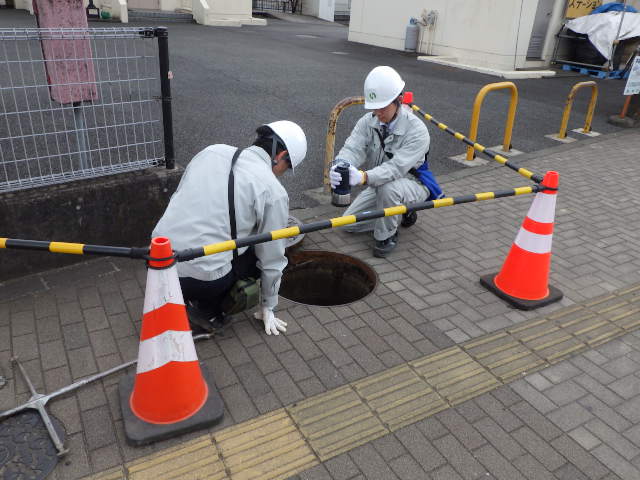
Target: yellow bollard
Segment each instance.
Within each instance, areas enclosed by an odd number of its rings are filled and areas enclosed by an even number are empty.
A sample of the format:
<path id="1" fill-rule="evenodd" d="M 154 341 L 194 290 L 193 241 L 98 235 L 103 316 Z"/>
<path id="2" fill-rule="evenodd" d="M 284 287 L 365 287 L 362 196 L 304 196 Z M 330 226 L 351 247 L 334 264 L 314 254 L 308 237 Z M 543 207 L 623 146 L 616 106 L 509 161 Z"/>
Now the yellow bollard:
<path id="1" fill-rule="evenodd" d="M 490 91 L 505 89 L 510 89 L 511 96 L 507 118 L 505 126 L 505 130 L 503 144 L 503 151 L 510 151 L 513 126 L 514 125 L 516 109 L 518 101 L 518 93 L 516 85 L 512 82 L 499 82 L 486 85 L 479 91 L 474 102 L 471 123 L 469 133 L 469 139 L 475 142 L 477 138 L 477 133 L 481 107 L 485 97 Z M 467 150 L 466 160 L 471 161 L 475 156 L 474 147 L 468 147 Z"/>
<path id="2" fill-rule="evenodd" d="M 597 100 L 598 92 L 598 87 L 596 81 L 587 81 L 583 82 L 579 82 L 573 86 L 567 98 L 559 132 L 556 138 L 563 139 L 567 137 L 567 127 L 569 119 L 574 98 L 578 90 L 584 87 L 591 87 L 592 92 L 582 133 L 586 134 L 591 131 L 591 125 Z"/>
<path id="3" fill-rule="evenodd" d="M 325 158 L 323 176 L 323 181 L 325 193 L 330 191 L 329 171 L 333 161 L 335 144 L 335 139 L 336 127 L 338 118 L 344 109 L 350 106 L 364 104 L 364 97 L 360 96 L 356 96 L 352 97 L 347 97 L 336 104 L 332 110 L 329 118 L 325 143 Z"/>

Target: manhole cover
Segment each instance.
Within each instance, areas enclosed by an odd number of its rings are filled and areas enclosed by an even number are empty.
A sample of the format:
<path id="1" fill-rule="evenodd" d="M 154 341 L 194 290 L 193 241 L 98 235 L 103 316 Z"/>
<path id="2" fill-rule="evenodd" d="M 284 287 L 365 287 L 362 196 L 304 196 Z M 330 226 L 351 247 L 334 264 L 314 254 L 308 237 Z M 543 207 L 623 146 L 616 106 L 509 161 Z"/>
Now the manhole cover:
<path id="1" fill-rule="evenodd" d="M 14 415 L 0 422 L 0 478 L 4 480 L 17 480 L 22 479 L 37 480 L 44 479 L 54 468 L 58 461 L 57 453 L 54 445 L 39 414 L 31 409 L 22 413 Z M 53 416 L 49 415 L 60 438 L 64 441 L 64 430 L 61 423 Z"/>
<path id="2" fill-rule="evenodd" d="M 295 302 L 309 305 L 328 306 L 343 305 L 362 299 L 372 292 L 377 282 L 377 277 L 373 269 L 363 262 L 353 257 L 339 253 L 324 251 L 308 251 L 304 250 L 288 254 L 289 263 L 284 272 L 279 293 L 283 297 Z"/>

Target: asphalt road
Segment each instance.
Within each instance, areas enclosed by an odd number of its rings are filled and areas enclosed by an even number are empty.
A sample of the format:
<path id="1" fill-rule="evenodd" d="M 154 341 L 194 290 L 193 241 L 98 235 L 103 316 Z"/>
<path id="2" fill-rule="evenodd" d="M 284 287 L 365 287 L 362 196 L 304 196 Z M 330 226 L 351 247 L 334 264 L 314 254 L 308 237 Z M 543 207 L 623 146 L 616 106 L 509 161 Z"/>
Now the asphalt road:
<path id="1" fill-rule="evenodd" d="M 415 103 L 444 123 L 464 133 L 468 132 L 472 106 L 476 93 L 484 84 L 500 81 L 499 78 L 416 60 L 415 56 L 392 50 L 349 42 L 347 26 L 314 20 L 292 22 L 278 19 L 268 19 L 268 26 L 211 27 L 182 23 L 168 23 L 170 38 L 175 149 L 178 163 L 185 165 L 193 155 L 209 144 L 221 143 L 243 146 L 251 144 L 255 128 L 262 123 L 280 119 L 297 121 L 308 132 L 309 156 L 293 178 L 289 173 L 282 180 L 290 193 L 292 208 L 311 204 L 301 192 L 321 185 L 327 119 L 333 106 L 344 97 L 361 94 L 363 81 L 367 73 L 376 65 L 391 65 L 399 71 L 415 95 Z M 532 152 L 558 144 L 543 136 L 558 130 L 566 97 L 572 85 L 592 78 L 560 72 L 555 78 L 515 81 L 520 96 L 513 138 L 513 147 L 524 152 Z M 507 93 L 497 92 L 488 96 L 483 106 L 478 141 L 487 146 L 501 144 L 509 97 Z M 606 123 L 608 116 L 619 111 L 622 105 L 624 82 L 617 80 L 597 80 L 600 89 L 593 130 L 605 134 L 619 129 Z M 447 158 L 464 152 L 464 145 L 431 125 L 431 169 L 441 175 L 464 167 Z M 359 105 L 345 111 L 338 124 L 336 151 L 363 110 Z M 22 12 L 0 10 L 0 27 L 34 25 L 33 18 Z M 586 112 L 588 94 L 580 92 L 575 102 L 570 128 L 580 127 Z"/>

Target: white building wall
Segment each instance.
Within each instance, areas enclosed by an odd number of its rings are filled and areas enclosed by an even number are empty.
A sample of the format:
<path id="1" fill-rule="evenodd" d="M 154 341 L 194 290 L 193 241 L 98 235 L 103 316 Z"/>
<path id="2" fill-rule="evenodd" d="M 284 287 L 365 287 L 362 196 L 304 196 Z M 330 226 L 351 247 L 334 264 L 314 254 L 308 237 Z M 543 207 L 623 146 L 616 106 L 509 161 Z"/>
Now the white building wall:
<path id="1" fill-rule="evenodd" d="M 410 17 L 420 17 L 423 10 L 435 10 L 439 13 L 432 44 L 432 54 L 455 57 L 459 62 L 481 66 L 504 69 L 512 69 L 524 66 L 537 6 L 538 0 L 407 0 L 400 2 L 390 2 L 386 0 L 352 0 L 349 33 L 349 40 L 400 50 L 404 49 L 405 29 Z M 423 53 L 427 40 L 425 31 L 420 48 Z"/>
<path id="2" fill-rule="evenodd" d="M 333 22 L 336 2 L 336 0 L 302 0 L 302 14 L 312 16 Z"/>

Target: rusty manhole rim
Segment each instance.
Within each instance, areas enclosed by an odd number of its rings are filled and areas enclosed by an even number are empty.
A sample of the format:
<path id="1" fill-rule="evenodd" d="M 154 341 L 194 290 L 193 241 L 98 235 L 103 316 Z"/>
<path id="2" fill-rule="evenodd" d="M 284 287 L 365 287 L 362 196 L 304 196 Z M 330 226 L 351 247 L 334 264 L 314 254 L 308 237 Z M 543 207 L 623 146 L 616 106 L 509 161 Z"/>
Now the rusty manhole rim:
<path id="1" fill-rule="evenodd" d="M 363 301 L 376 291 L 379 283 L 379 276 L 373 267 L 363 260 L 349 254 L 327 250 L 311 249 L 309 250 L 300 248 L 287 253 L 288 258 L 306 254 L 321 254 L 324 256 L 329 256 L 349 259 L 352 264 L 356 265 L 369 275 L 373 282 L 373 286 L 369 292 L 362 297 L 355 300 L 343 303 L 328 305 L 318 305 L 300 302 L 286 297 L 279 293 L 279 297 L 286 302 L 298 305 L 317 308 L 328 308 L 346 306 L 351 305 L 360 301 Z M 291 263 L 290 261 L 287 268 Z M 284 271 L 283 276 L 284 279 Z"/>

